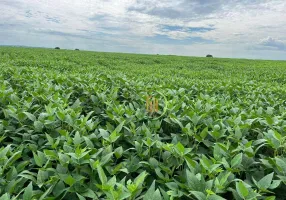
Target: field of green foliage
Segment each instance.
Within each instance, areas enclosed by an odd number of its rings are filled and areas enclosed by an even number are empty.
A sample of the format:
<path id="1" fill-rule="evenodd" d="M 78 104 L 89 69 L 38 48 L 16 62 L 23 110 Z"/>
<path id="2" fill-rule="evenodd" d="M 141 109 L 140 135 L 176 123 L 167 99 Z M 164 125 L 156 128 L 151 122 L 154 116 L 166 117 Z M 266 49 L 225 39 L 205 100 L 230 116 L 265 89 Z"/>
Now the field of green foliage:
<path id="1" fill-rule="evenodd" d="M 26 48 L 0 47 L 0 200 L 65 199 L 156 200 L 180 199 L 203 200 L 250 200 L 254 199 L 281 200 L 286 198 L 286 62 L 233 59 L 200 58 L 156 55 L 140 55 Z M 158 112 L 150 113 L 146 108 L 146 100 L 150 95 L 158 100 Z"/>

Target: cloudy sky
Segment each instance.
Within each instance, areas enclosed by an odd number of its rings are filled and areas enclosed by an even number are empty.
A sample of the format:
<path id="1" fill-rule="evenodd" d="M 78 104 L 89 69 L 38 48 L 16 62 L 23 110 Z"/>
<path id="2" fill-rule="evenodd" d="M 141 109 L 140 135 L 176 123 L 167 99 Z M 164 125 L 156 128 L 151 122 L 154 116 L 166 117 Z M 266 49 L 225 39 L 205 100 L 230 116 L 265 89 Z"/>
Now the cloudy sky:
<path id="1" fill-rule="evenodd" d="M 267 59 L 286 59 L 286 0 L 280 0 L 148 0 L 0 0 L 0 45 L 20 45 L 42 47 L 52 47 L 59 46 L 63 48 L 72 49 L 76 48 L 88 50 L 157 54 L 169 54 L 193 56 L 204 56 L 209 53 L 217 57 L 229 57 Z"/>

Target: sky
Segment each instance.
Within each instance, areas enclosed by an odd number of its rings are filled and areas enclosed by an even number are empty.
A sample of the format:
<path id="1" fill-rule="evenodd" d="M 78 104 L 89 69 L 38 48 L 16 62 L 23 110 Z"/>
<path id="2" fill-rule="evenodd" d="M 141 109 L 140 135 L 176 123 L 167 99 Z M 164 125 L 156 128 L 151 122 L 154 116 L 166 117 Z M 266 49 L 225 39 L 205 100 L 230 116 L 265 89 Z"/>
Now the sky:
<path id="1" fill-rule="evenodd" d="M 0 0 L 0 45 L 17 45 L 53 48 L 57 46 L 66 49 L 75 49 L 112 52 L 117 52 L 196 56 L 203 56 L 210 54 L 216 57 L 286 60 L 286 0 L 280 0 Z"/>

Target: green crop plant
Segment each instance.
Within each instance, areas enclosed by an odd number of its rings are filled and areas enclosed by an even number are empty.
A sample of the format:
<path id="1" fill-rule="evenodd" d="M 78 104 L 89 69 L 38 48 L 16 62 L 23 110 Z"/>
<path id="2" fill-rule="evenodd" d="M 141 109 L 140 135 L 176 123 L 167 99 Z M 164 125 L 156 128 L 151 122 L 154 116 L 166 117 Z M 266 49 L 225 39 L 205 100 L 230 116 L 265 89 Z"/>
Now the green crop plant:
<path id="1" fill-rule="evenodd" d="M 256 199 L 275 200 L 284 200 L 286 195 L 286 158 L 285 154 L 286 120 L 285 104 L 286 96 L 286 62 L 236 59 L 202 58 L 190 57 L 107 53 L 45 49 L 0 47 L 0 200 L 19 199 L 27 200 L 36 199 L 66 199 L 159 200 L 180 199 L 203 200 L 252 200 Z M 147 96 L 154 96 L 158 105 L 155 112 L 151 114 L 146 109 L 146 100 Z"/>

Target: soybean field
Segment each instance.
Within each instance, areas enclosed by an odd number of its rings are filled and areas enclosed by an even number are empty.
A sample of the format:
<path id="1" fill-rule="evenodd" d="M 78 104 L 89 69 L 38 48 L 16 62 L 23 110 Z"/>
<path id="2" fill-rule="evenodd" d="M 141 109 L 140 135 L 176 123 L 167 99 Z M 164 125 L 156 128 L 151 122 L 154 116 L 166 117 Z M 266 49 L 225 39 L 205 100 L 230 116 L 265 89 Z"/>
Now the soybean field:
<path id="1" fill-rule="evenodd" d="M 0 200 L 28 200 L 37 199 L 44 200 L 73 199 L 144 200 L 224 200 L 276 200 L 286 200 L 286 61 L 274 61 L 235 59 L 207 58 L 155 55 L 144 55 L 31 48 L 0 47 Z"/>

